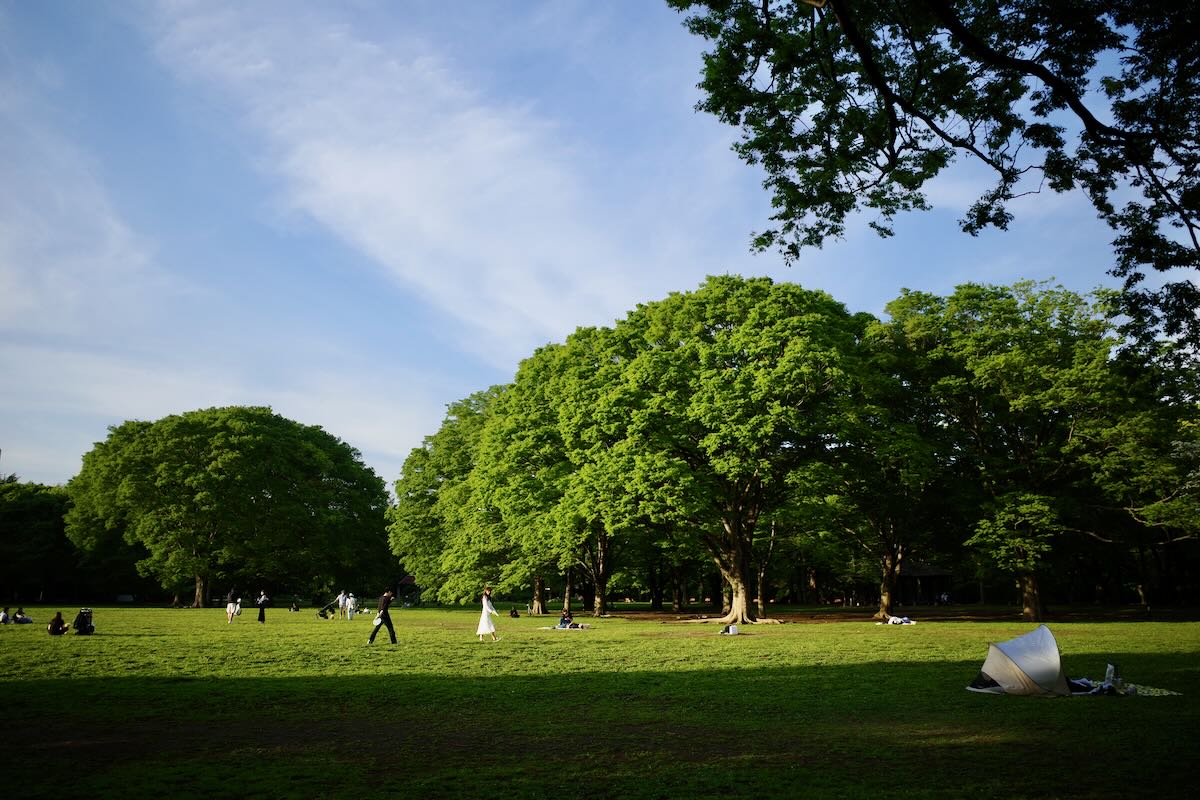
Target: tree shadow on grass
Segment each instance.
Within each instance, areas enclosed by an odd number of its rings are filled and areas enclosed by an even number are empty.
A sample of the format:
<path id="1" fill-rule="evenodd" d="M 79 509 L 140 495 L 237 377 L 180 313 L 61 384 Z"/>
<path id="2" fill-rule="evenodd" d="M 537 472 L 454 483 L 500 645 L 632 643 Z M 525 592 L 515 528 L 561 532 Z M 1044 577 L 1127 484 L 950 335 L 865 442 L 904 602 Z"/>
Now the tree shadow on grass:
<path id="1" fill-rule="evenodd" d="M 5 700 L 10 740 L 0 757 L 0 794 L 7 798 L 74 797 L 272 797 L 540 798 L 813 797 L 1088 797 L 1188 796 L 1193 787 L 1200 705 L 1196 697 L 1036 699 L 964 692 L 980 662 L 874 663 L 858 665 L 675 672 L 603 672 L 472 678 L 431 676 L 38 680 L 25 682 Z M 1112 654 L 1138 670 L 1129 679 L 1188 692 L 1200 674 L 1194 655 Z"/>

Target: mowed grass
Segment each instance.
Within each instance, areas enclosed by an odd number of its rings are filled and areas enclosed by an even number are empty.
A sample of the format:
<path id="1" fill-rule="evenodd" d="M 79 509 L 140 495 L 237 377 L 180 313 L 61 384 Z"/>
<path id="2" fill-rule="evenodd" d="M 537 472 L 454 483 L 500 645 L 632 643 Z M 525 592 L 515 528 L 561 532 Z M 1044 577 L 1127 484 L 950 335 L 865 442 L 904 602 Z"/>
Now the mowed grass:
<path id="1" fill-rule="evenodd" d="M 1193 797 L 1200 739 L 1200 622 L 1052 622 L 1068 675 L 1099 677 L 1113 660 L 1130 682 L 1183 692 L 1181 696 L 1038 699 L 973 694 L 964 690 L 983 662 L 988 642 L 1008 639 L 1033 628 L 1022 622 L 929 621 L 913 626 L 881 626 L 862 621 L 752 626 L 736 637 L 718 636 L 716 627 L 649 615 L 597 619 L 587 632 L 540 630 L 555 618 L 498 619 L 501 642 L 479 644 L 474 635 L 477 610 L 395 610 L 398 645 L 382 637 L 369 647 L 370 613 L 348 623 L 272 608 L 263 626 L 250 608 L 230 626 L 222 610 L 96 608 L 96 636 L 48 637 L 43 626 L 55 609 L 34 608 L 35 625 L 0 628 L 5 743 L 0 750 L 0 797 L 466 798 L 969 797 Z"/>

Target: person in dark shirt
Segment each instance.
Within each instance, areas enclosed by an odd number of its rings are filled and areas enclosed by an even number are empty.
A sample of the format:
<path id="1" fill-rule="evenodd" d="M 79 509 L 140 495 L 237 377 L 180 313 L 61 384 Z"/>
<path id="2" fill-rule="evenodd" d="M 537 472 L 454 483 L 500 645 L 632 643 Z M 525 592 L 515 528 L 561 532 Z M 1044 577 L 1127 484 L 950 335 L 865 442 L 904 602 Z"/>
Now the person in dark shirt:
<path id="1" fill-rule="evenodd" d="M 62 616 L 61 610 L 59 611 L 51 621 L 48 626 L 48 631 L 50 635 L 64 635 L 68 630 L 68 626 Z"/>
<path id="2" fill-rule="evenodd" d="M 258 606 L 258 623 L 265 623 L 265 609 L 269 601 L 269 599 L 264 590 L 260 590 L 260 594 L 256 601 L 256 605 Z"/>
<path id="3" fill-rule="evenodd" d="M 392 645 L 397 644 L 397 640 L 393 624 L 390 618 L 389 607 L 395 596 L 393 592 L 389 589 L 383 593 L 379 599 L 378 609 L 378 613 L 367 644 L 372 644 L 381 627 L 386 626 L 389 632 Z"/>

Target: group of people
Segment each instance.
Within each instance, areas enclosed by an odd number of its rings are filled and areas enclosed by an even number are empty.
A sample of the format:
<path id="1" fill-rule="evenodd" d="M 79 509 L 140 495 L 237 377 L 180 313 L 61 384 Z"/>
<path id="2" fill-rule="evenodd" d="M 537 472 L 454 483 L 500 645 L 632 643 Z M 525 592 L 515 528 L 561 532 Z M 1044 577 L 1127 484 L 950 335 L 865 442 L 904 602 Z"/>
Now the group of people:
<path id="1" fill-rule="evenodd" d="M 398 643 L 389 610 L 396 593 L 389 588 L 379 599 L 378 609 L 367 644 L 372 644 L 381 627 L 387 627 L 392 645 Z M 492 591 L 490 587 L 485 587 L 482 597 L 482 611 L 476 633 L 481 643 L 486 635 L 490 635 L 493 641 L 499 641 L 494 621 L 490 618 L 500 616 L 491 601 Z M 339 614 L 351 620 L 358 607 L 358 602 L 354 595 L 343 590 L 337 597 Z M 226 613 L 228 625 L 241 613 L 241 599 L 236 588 L 231 588 L 227 595 Z M 26 624 L 34 622 L 20 607 L 11 617 L 7 606 L 0 613 L 0 624 Z M 50 635 L 61 635 L 70 629 L 59 611 L 47 626 Z M 265 590 L 261 590 L 255 603 L 258 608 L 258 623 L 265 623 L 265 610 L 270 601 Z M 564 611 L 558 627 L 570 627 L 572 623 L 570 612 Z"/>
<path id="2" fill-rule="evenodd" d="M 32 624 L 34 620 L 25 613 L 24 609 L 20 607 L 10 615 L 9 607 L 4 607 L 0 614 L 0 624 Z M 63 635 L 69 631 L 71 626 L 66 623 L 60 610 L 58 611 L 47 626 L 48 633 L 53 636 Z M 78 633 L 94 633 L 94 627 L 91 623 L 91 609 L 81 609 L 75 624 Z"/>
<path id="3" fill-rule="evenodd" d="M 33 622 L 32 618 L 26 615 L 23 609 L 19 607 L 14 613 L 10 615 L 9 607 L 4 607 L 2 612 L 0 612 L 0 624 L 29 624 Z"/>
<path id="4" fill-rule="evenodd" d="M 226 609 L 228 624 L 232 624 L 234 617 L 241 615 L 241 599 L 236 589 L 232 587 L 226 597 L 227 602 Z M 257 621 L 260 623 L 266 623 L 265 610 L 270 601 L 265 591 L 260 589 L 260 594 L 255 603 L 258 608 L 258 614 Z"/>
<path id="5" fill-rule="evenodd" d="M 336 600 L 338 607 L 338 617 L 352 620 L 355 614 L 360 611 L 358 598 L 351 592 L 347 593 L 345 589 L 338 593 Z"/>
<path id="6" fill-rule="evenodd" d="M 395 593 L 389 589 L 383 593 L 379 599 L 378 609 L 368 641 L 368 645 L 372 644 L 381 628 L 386 627 L 389 633 L 391 644 L 396 645 L 397 639 L 393 623 L 390 617 L 390 606 L 395 597 Z M 485 587 L 482 597 L 482 612 L 476 633 L 480 642 L 484 641 L 484 635 L 490 635 L 493 641 L 499 641 L 495 625 L 491 618 L 499 615 L 491 601 L 492 591 L 490 587 Z"/>

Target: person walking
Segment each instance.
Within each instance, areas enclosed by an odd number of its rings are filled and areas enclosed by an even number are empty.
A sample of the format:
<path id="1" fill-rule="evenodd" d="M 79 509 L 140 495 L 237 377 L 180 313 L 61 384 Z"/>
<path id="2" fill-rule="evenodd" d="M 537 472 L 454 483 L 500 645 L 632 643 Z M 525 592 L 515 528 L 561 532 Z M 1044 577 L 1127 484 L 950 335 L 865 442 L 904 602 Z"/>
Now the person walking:
<path id="1" fill-rule="evenodd" d="M 391 603 L 395 596 L 393 592 L 389 589 L 383 593 L 379 599 L 378 610 L 377 616 L 373 624 L 372 631 L 368 640 L 368 644 L 372 644 L 381 627 L 386 626 L 389 632 L 391 644 L 395 645 L 397 640 L 393 624 L 388 610 Z"/>
<path id="2" fill-rule="evenodd" d="M 256 604 L 258 608 L 258 623 L 265 623 L 265 609 L 269 601 L 269 599 L 264 590 L 260 590 L 260 594 L 256 601 Z"/>
<path id="3" fill-rule="evenodd" d="M 493 641 L 498 641 L 499 637 L 496 634 L 496 630 L 494 622 L 489 618 L 492 616 L 499 616 L 494 607 L 491 601 L 491 591 L 490 587 L 485 586 L 482 598 L 482 611 L 480 620 L 477 630 L 477 634 L 481 643 L 485 634 L 490 634 Z"/>
<path id="4" fill-rule="evenodd" d="M 347 593 L 343 588 L 337 596 L 338 611 L 337 614 L 339 619 L 342 619 L 346 617 L 346 609 Z"/>
<path id="5" fill-rule="evenodd" d="M 240 611 L 240 600 L 237 596 L 236 588 L 231 588 L 227 596 L 227 604 L 226 608 L 227 614 L 227 622 L 231 624 L 235 615 Z"/>

